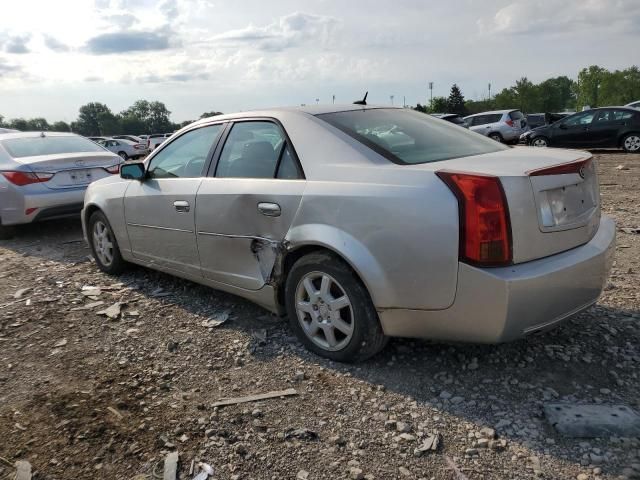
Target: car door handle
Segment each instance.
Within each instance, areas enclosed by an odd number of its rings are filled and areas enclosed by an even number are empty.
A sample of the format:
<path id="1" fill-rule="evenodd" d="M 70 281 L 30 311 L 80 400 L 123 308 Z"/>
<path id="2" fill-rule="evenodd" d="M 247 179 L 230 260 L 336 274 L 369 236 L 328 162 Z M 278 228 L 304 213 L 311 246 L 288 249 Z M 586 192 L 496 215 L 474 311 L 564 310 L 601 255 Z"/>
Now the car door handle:
<path id="1" fill-rule="evenodd" d="M 265 202 L 260 202 L 257 207 L 259 212 L 263 215 L 273 217 L 277 217 L 281 215 L 281 209 L 279 205 L 275 203 Z"/>
<path id="2" fill-rule="evenodd" d="M 189 202 L 185 201 L 174 201 L 173 205 L 174 205 L 175 210 L 180 213 L 185 213 L 190 211 L 190 206 Z"/>

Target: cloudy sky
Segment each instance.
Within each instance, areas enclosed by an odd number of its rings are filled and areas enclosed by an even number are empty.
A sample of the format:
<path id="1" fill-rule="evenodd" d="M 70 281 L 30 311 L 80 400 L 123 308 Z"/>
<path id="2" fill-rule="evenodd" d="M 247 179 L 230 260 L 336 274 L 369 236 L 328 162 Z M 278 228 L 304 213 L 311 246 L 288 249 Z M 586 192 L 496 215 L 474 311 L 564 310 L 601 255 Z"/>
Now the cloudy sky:
<path id="1" fill-rule="evenodd" d="M 369 101 L 394 104 L 426 102 L 429 80 L 434 82 L 434 95 L 446 95 L 452 83 L 458 83 L 467 98 L 483 98 L 490 81 L 495 92 L 525 75 L 536 82 L 554 75 L 576 76 L 578 69 L 595 63 L 613 70 L 640 63 L 640 0 L 630 0 L 226 0 L 3 0 L 0 7 L 0 114 L 7 118 L 43 116 L 50 120 L 75 120 L 79 106 L 92 100 L 106 103 L 116 113 L 141 98 L 166 102 L 175 122 L 195 118 L 205 111 L 218 110 L 228 112 L 268 106 L 321 102 L 351 102 L 369 89 Z"/>

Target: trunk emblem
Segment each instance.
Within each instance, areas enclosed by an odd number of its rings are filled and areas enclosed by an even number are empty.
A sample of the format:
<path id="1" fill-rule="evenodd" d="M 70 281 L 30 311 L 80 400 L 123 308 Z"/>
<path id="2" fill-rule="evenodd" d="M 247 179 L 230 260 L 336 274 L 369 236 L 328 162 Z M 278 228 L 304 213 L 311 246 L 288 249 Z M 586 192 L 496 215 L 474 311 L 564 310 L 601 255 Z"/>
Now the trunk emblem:
<path id="1" fill-rule="evenodd" d="M 582 166 L 579 170 L 578 172 L 580 177 L 583 179 L 584 179 L 586 174 L 585 173 L 585 166 Z"/>

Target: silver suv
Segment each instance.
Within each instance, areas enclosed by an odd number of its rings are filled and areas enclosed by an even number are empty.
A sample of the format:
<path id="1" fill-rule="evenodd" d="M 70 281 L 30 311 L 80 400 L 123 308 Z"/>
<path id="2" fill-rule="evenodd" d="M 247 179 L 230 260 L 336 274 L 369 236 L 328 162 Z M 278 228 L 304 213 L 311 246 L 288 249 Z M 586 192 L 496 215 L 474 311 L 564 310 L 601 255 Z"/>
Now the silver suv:
<path id="1" fill-rule="evenodd" d="M 480 133 L 498 142 L 511 143 L 518 142 L 520 135 L 526 131 L 527 125 L 526 119 L 523 113 L 518 110 L 500 110 L 480 113 L 465 117 L 465 121 L 470 130 Z"/>

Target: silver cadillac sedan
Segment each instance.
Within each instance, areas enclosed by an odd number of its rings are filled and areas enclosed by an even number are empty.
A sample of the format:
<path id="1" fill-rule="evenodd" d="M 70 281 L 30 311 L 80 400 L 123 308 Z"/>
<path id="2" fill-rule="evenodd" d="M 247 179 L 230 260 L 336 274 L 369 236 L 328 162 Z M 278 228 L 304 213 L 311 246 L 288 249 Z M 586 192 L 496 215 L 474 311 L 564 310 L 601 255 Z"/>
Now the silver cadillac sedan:
<path id="1" fill-rule="evenodd" d="M 389 337 L 395 336 L 489 343 L 513 340 L 553 326 L 597 302 L 613 261 L 615 222 L 601 214 L 595 162 L 587 152 L 508 147 L 430 116 L 404 109 L 353 105 L 266 110 L 207 118 L 183 128 L 142 162 L 123 165 L 120 176 L 95 182 L 87 189 L 82 217 L 85 233 L 99 269 L 115 275 L 129 262 L 156 269 L 247 298 L 275 313 L 287 313 L 291 326 L 303 344 L 318 354 L 339 361 L 361 361 L 381 350 Z"/>
<path id="2" fill-rule="evenodd" d="M 0 239 L 12 236 L 17 225 L 72 215 L 78 215 L 82 208 L 86 186 L 93 181 L 118 173 L 122 159 L 86 138 L 70 133 L 42 132 L 16 132 L 0 134 Z"/>

